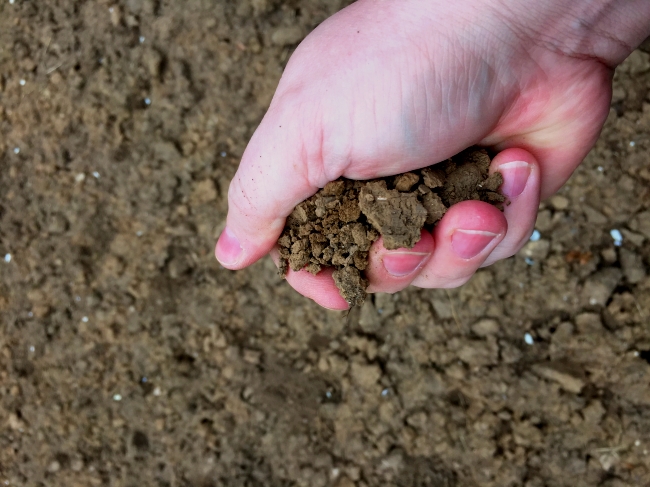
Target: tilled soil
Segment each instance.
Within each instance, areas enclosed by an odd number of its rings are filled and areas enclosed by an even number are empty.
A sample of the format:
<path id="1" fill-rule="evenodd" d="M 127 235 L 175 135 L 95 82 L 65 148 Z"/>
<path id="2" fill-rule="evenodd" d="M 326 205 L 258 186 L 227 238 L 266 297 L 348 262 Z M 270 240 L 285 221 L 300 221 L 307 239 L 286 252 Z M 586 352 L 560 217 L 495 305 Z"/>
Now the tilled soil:
<path id="1" fill-rule="evenodd" d="M 303 35 L 343 5 L 339 2 L 258 0 L 235 2 L 127 0 L 123 2 L 29 2 L 0 3 L 0 460 L 0 485 L 19 486 L 424 486 L 637 486 L 650 485 L 650 59 L 638 51 L 616 72 L 612 109 L 600 140 L 565 188 L 540 207 L 535 238 L 517 256 L 480 271 L 466 286 L 452 291 L 410 289 L 395 295 L 375 295 L 348 315 L 324 310 L 291 291 L 268 259 L 242 272 L 223 270 L 212 256 L 214 240 L 224 225 L 227 186 L 248 138 L 261 118 L 291 50 Z"/>

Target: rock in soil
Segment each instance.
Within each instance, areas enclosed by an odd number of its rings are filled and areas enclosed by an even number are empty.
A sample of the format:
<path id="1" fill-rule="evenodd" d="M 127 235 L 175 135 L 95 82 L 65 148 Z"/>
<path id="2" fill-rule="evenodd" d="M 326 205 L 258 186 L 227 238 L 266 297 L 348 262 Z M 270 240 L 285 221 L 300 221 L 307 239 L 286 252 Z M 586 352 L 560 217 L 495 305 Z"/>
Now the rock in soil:
<path id="1" fill-rule="evenodd" d="M 316 275 L 325 266 L 335 267 L 334 280 L 343 297 L 353 307 L 364 303 L 368 282 L 362 275 L 367 266 L 370 247 L 381 235 L 385 249 L 411 248 L 419 241 L 422 228 L 431 229 L 444 215 L 450 206 L 462 201 L 477 200 L 492 204 L 502 209 L 506 198 L 497 191 L 503 182 L 500 172 L 489 174 L 490 157 L 484 149 L 471 148 L 442 163 L 407 173 L 370 181 L 355 181 L 342 178 L 329 183 L 312 197 L 297 205 L 287 220 L 285 228 L 278 242 L 280 249 L 280 273 L 284 276 L 290 267 L 294 272 L 304 269 Z"/>

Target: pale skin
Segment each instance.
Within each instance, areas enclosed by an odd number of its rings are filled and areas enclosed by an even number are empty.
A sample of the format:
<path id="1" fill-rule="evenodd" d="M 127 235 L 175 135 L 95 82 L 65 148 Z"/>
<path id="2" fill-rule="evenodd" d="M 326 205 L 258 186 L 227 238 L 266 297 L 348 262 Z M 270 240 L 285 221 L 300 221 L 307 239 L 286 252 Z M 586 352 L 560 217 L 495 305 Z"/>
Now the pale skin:
<path id="1" fill-rule="evenodd" d="M 525 244 L 533 228 L 540 199 L 550 196 L 562 186 L 595 143 L 610 108 L 612 71 L 650 34 L 650 0 L 543 0 L 535 3 L 522 0 L 360 0 L 324 22 L 301 43 L 290 60 L 267 113 L 249 143 L 230 188 L 227 225 L 216 246 L 215 255 L 224 267 L 235 270 L 245 268 L 269 253 L 277 261 L 274 245 L 293 207 L 336 178 L 367 179 L 405 172 L 441 161 L 471 145 L 489 146 L 498 152 L 490 170 L 503 173 L 502 191 L 511 201 L 503 213 L 486 203 L 471 201 L 454 205 L 432 232 L 424 231 L 415 248 L 386 251 L 379 240 L 372 247 L 367 275 L 371 292 L 396 292 L 411 285 L 424 288 L 450 288 L 464 284 L 479 268 L 515 254 Z M 288 284 L 327 309 L 348 309 L 333 283 L 330 269 L 313 276 L 305 271 L 287 273 Z"/>

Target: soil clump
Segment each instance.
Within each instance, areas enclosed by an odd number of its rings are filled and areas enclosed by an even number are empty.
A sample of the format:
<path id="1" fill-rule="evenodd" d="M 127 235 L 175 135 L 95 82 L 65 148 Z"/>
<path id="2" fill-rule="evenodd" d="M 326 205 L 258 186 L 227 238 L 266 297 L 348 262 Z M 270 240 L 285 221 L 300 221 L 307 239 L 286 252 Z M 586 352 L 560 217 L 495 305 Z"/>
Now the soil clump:
<path id="1" fill-rule="evenodd" d="M 420 239 L 422 227 L 431 229 L 444 215 L 450 206 L 462 201 L 475 200 L 487 202 L 502 209 L 506 199 L 498 190 L 504 180 L 499 172 L 489 174 L 490 158 L 485 149 L 470 148 L 444 162 L 415 171 L 369 181 L 357 181 L 341 178 L 328 184 L 314 195 L 297 206 L 287 219 L 286 226 L 278 242 L 280 249 L 280 273 L 284 276 L 290 267 L 294 271 L 305 269 L 315 275 L 325 266 L 335 267 L 334 280 L 343 297 L 352 306 L 362 305 L 365 299 L 368 282 L 362 274 L 367 267 L 370 247 L 381 235 L 385 249 L 412 248 Z"/>

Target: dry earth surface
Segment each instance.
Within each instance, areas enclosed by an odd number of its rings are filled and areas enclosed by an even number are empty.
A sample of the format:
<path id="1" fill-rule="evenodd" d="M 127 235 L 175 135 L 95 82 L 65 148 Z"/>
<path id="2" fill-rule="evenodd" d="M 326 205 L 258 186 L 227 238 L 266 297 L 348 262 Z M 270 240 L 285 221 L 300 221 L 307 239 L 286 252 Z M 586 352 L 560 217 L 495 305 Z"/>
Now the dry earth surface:
<path id="1" fill-rule="evenodd" d="M 343 5 L 339 0 L 166 1 L 157 0 L 1 2 L 0 6 L 0 486 L 303 486 L 324 487 L 425 486 L 626 487 L 650 485 L 650 58 L 639 50 L 616 73 L 613 105 L 600 141 L 564 189 L 539 208 L 538 235 L 519 255 L 479 272 L 468 285 L 453 291 L 411 289 L 395 295 L 377 295 L 347 315 L 323 310 L 292 291 L 268 259 L 242 272 L 225 271 L 213 258 L 213 245 L 226 217 L 226 188 L 250 135 L 261 118 L 292 49 L 303 36 Z"/>

